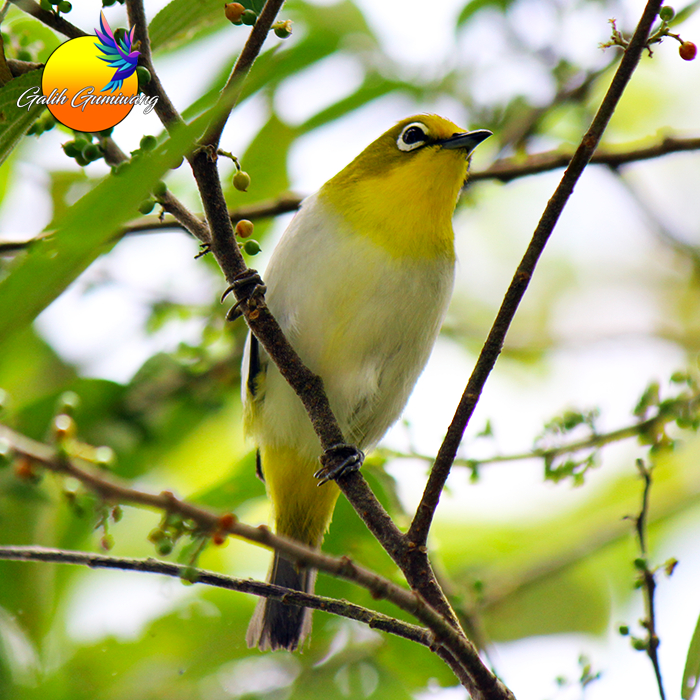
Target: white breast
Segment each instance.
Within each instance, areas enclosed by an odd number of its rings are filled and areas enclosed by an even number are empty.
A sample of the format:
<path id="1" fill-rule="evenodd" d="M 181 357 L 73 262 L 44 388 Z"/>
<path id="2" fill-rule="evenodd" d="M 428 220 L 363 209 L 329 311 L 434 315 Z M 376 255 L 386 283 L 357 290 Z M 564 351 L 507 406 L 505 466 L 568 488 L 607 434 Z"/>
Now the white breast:
<path id="1" fill-rule="evenodd" d="M 306 200 L 274 252 L 264 278 L 268 288 L 267 303 L 288 338 L 307 366 L 323 378 L 327 394 L 346 440 L 366 449 L 374 446 L 400 414 L 428 358 L 446 310 L 452 288 L 454 267 L 452 260 L 407 261 L 395 259 L 367 239 L 354 233 L 315 196 Z M 320 454 L 320 446 L 302 405 L 266 355 L 268 365 L 263 392 L 251 425 L 254 436 L 268 444 L 291 445 L 314 457 Z"/>

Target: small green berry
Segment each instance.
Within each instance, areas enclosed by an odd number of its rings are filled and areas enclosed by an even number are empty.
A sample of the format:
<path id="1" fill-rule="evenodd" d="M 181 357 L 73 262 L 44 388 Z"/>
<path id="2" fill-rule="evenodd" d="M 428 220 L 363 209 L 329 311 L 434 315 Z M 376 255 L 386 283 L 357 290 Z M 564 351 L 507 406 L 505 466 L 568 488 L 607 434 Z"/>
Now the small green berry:
<path id="1" fill-rule="evenodd" d="M 82 151 L 83 157 L 90 162 L 97 160 L 102 157 L 102 150 L 97 144 L 89 143 Z"/>
<path id="2" fill-rule="evenodd" d="M 89 164 L 91 162 L 83 155 L 82 151 L 81 153 L 79 153 L 75 156 L 75 160 L 77 164 L 83 167 Z"/>
<path id="3" fill-rule="evenodd" d="M 647 651 L 647 644 L 644 640 L 637 638 L 632 637 L 631 641 L 632 647 L 638 651 Z"/>
<path id="4" fill-rule="evenodd" d="M 115 127 L 110 127 L 110 128 L 103 130 L 99 132 L 99 135 L 106 138 L 111 136 L 113 132 L 114 128 Z"/>
<path id="5" fill-rule="evenodd" d="M 166 556 L 172 553 L 173 547 L 173 543 L 166 538 L 162 538 L 158 543 L 156 549 L 160 555 Z"/>
<path id="6" fill-rule="evenodd" d="M 160 198 L 164 197 L 167 191 L 167 187 L 165 182 L 160 181 L 156 183 L 153 189 L 153 194 L 156 198 Z"/>
<path id="7" fill-rule="evenodd" d="M 252 239 L 246 241 L 243 245 L 243 249 L 246 254 L 253 256 L 257 254 L 262 250 L 258 242 Z"/>
<path id="8" fill-rule="evenodd" d="M 250 184 L 251 179 L 248 173 L 239 169 L 233 177 L 233 184 L 236 189 L 242 192 L 246 192 Z"/>
<path id="9" fill-rule="evenodd" d="M 59 2 L 58 7 L 59 12 L 60 12 L 64 14 L 69 13 L 72 9 L 72 4 L 67 0 L 61 0 L 61 2 Z"/>
<path id="10" fill-rule="evenodd" d="M 32 56 L 30 52 L 26 49 L 22 49 L 17 52 L 17 59 L 23 61 L 30 61 L 32 60 Z"/>
<path id="11" fill-rule="evenodd" d="M 642 571 L 646 570 L 647 566 L 647 562 L 645 558 L 636 558 L 633 563 L 634 563 L 635 568 L 641 571 Z"/>
<path id="12" fill-rule="evenodd" d="M 139 212 L 143 215 L 146 215 L 152 212 L 157 202 L 152 198 L 143 201 L 138 208 Z"/>
<path id="13" fill-rule="evenodd" d="M 285 39 L 289 37 L 292 33 L 291 20 L 285 20 L 285 21 L 277 23 L 273 25 L 273 29 L 276 36 L 281 39 Z"/>
<path id="14" fill-rule="evenodd" d="M 64 152 L 68 157 L 75 158 L 81 151 L 77 147 L 74 141 L 70 141 L 62 145 Z"/>
<path id="15" fill-rule="evenodd" d="M 139 87 L 146 85 L 151 82 L 151 75 L 149 70 L 143 66 L 137 66 L 136 71 L 138 82 Z"/>
<path id="16" fill-rule="evenodd" d="M 155 136 L 151 135 L 145 135 L 141 138 L 139 147 L 146 151 L 150 151 L 156 148 L 157 144 L 157 140 Z"/>
<path id="17" fill-rule="evenodd" d="M 675 11 L 672 7 L 668 6 L 663 6 L 659 12 L 659 16 L 664 22 L 668 22 L 672 20 L 675 15 Z"/>
<path id="18" fill-rule="evenodd" d="M 629 627 L 630 626 L 624 624 L 619 626 L 618 630 L 620 635 L 624 636 L 628 636 L 630 632 Z"/>
<path id="19" fill-rule="evenodd" d="M 50 0 L 40 0 L 40 6 L 42 10 L 47 11 L 51 11 L 53 10 L 53 6 Z"/>
<path id="20" fill-rule="evenodd" d="M 254 26 L 258 18 L 257 14 L 253 10 L 247 9 L 241 14 L 241 19 L 242 23 L 249 26 Z"/>

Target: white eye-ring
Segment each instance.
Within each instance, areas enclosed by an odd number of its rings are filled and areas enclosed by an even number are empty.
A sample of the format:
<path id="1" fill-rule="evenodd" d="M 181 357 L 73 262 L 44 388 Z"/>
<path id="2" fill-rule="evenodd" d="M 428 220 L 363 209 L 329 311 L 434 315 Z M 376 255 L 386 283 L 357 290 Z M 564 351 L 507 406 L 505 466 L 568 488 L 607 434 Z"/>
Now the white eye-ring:
<path id="1" fill-rule="evenodd" d="M 428 128 L 423 124 L 419 122 L 415 122 L 407 125 L 401 132 L 397 140 L 397 146 L 401 151 L 408 152 L 417 149 L 427 142 L 429 133 Z"/>

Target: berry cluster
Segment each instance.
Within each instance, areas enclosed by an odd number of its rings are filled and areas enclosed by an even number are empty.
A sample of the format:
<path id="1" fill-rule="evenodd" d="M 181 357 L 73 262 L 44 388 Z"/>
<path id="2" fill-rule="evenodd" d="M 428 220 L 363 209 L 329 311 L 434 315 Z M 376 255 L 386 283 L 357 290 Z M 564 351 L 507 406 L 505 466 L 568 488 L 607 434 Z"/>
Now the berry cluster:
<path id="1" fill-rule="evenodd" d="M 252 9 L 248 9 L 242 4 L 238 2 L 231 2 L 224 5 L 226 19 L 235 25 L 242 25 L 255 26 L 259 15 Z M 289 37 L 292 33 L 291 24 L 290 20 L 276 22 L 272 25 L 272 29 L 278 38 L 284 39 Z"/>
<path id="2" fill-rule="evenodd" d="M 40 0 L 40 6 L 42 10 L 66 14 L 72 10 L 72 4 L 67 0 Z"/>

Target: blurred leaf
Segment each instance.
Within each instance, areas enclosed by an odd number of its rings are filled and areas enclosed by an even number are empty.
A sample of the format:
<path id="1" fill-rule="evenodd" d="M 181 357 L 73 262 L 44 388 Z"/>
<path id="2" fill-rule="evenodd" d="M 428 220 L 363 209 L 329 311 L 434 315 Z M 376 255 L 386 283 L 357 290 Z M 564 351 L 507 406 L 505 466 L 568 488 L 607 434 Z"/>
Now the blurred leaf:
<path id="1" fill-rule="evenodd" d="M 173 0 L 157 13 L 149 25 L 149 34 L 153 50 L 172 50 L 195 41 L 225 26 L 232 32 L 238 32 L 238 36 L 248 37 L 250 28 L 244 25 L 240 26 L 233 25 L 225 18 L 224 7 L 225 3 L 221 0 Z M 239 0 L 243 6 L 259 14 L 265 4 L 264 0 Z"/>
<path id="2" fill-rule="evenodd" d="M 35 70 L 24 74 L 10 81 L 0 88 L 0 165 L 4 162 L 10 153 L 17 145 L 23 135 L 46 108 L 34 102 L 30 107 L 18 107 L 18 99 L 27 91 L 35 87 L 40 95 L 42 70 Z"/>
<path id="3" fill-rule="evenodd" d="M 700 679 L 700 617 L 698 619 L 689 647 L 683 674 L 681 689 L 681 696 L 683 700 L 690 700 L 697 689 L 698 682 Z"/>
<path id="4" fill-rule="evenodd" d="M 471 0 L 462 10 L 457 20 L 457 27 L 460 28 L 470 20 L 476 13 L 485 8 L 493 8 L 501 13 L 508 9 L 514 0 Z"/>
<path id="5" fill-rule="evenodd" d="M 5 311 L 0 318 L 0 337 L 4 343 L 8 337 L 29 323 L 46 307 L 101 254 L 110 249 L 116 242 L 114 235 L 120 226 L 133 217 L 140 203 L 166 171 L 176 155 L 185 153 L 202 130 L 202 120 L 180 130 L 160 148 L 130 166 L 124 174 L 109 177 L 83 197 L 52 225 L 53 234 L 39 244 L 31 247 L 27 253 L 16 261 L 8 276 L 0 282 L 0 301 Z"/>

